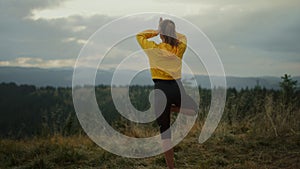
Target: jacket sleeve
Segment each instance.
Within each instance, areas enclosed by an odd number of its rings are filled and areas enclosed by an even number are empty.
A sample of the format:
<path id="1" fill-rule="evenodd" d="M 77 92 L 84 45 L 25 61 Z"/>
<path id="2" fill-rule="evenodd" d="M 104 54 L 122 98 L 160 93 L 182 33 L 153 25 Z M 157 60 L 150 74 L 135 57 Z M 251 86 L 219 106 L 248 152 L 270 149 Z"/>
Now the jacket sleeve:
<path id="1" fill-rule="evenodd" d="M 183 55 L 184 51 L 185 52 L 187 45 L 187 40 L 186 36 L 177 32 L 176 34 L 177 38 L 179 41 L 178 48 L 180 55 Z"/>
<path id="2" fill-rule="evenodd" d="M 141 32 L 136 35 L 136 38 L 138 42 L 143 49 L 147 49 L 156 47 L 158 45 L 153 41 L 147 40 L 150 38 L 154 37 L 158 35 L 158 31 L 154 30 L 146 30 Z"/>

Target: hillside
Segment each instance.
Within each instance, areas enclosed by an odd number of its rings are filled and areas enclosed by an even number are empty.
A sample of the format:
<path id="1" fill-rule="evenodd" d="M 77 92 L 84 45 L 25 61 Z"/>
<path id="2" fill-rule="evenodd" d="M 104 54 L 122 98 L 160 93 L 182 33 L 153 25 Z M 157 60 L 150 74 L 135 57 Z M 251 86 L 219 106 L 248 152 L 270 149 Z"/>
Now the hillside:
<path id="1" fill-rule="evenodd" d="M 67 87 L 72 85 L 72 80 L 73 70 L 69 68 L 61 69 L 45 69 L 35 68 L 13 67 L 0 67 L 0 82 L 14 82 L 18 84 L 26 84 L 38 86 L 42 86 Z M 257 84 L 264 87 L 268 89 L 279 89 L 280 77 L 265 76 L 259 77 L 240 77 L 228 76 L 226 78 L 228 87 L 233 87 L 237 89 L 245 88 L 247 87 L 252 88 L 256 86 Z M 114 71 L 112 70 L 100 70 L 97 72 L 96 85 L 102 84 L 109 85 L 110 84 Z M 150 73 L 147 71 L 143 71 L 136 76 L 131 83 L 139 85 L 153 85 L 153 82 L 151 80 Z M 210 84 L 208 76 L 204 75 L 196 75 L 196 80 L 199 85 L 204 88 L 210 88 Z M 129 70 L 123 70 L 121 78 L 127 79 L 128 75 L 131 71 Z M 300 82 L 300 76 L 296 76 L 292 78 Z M 184 76 L 183 74 L 183 80 L 189 80 Z M 118 85 L 123 85 L 121 84 L 115 84 Z"/>
<path id="2" fill-rule="evenodd" d="M 226 125 L 220 125 L 212 138 L 203 144 L 196 143 L 199 132 L 199 122 L 184 140 L 175 147 L 175 165 L 177 169 L 250 169 L 272 168 L 273 169 L 296 169 L 300 168 L 300 146 L 299 141 L 300 133 L 294 134 L 286 134 L 280 137 L 255 135 L 253 132 L 254 126 L 249 128 L 250 131 L 243 131 L 242 127 L 230 127 Z M 58 135 L 50 137 L 19 140 L 14 140 L 4 139 L 0 140 L 0 168 L 5 168 L 36 169 L 40 168 L 51 169 L 71 169 L 75 168 L 98 169 L 117 169 L 122 168 L 127 169 L 160 169 L 165 168 L 164 158 L 162 154 L 152 157 L 140 159 L 134 159 L 121 157 L 110 153 L 99 147 L 86 136 L 79 135 L 68 137 L 64 137 Z"/>
<path id="3" fill-rule="evenodd" d="M 200 99 L 198 117 L 196 123 L 186 138 L 175 147 L 175 159 L 177 168 L 184 169 L 228 168 L 232 169 L 249 168 L 253 169 L 270 168 L 278 169 L 282 168 L 289 169 L 298 169 L 300 157 L 300 128 L 299 124 L 300 116 L 300 91 L 295 89 L 296 84 L 287 76 L 285 86 L 278 90 L 259 88 L 239 90 L 232 88 L 228 89 L 226 103 L 222 119 L 213 135 L 203 144 L 199 144 L 197 140 L 207 115 L 210 105 L 210 96 L 211 90 L 199 88 Z M 22 169 L 47 168 L 55 169 L 70 168 L 91 168 L 116 169 L 121 168 L 146 169 L 159 169 L 165 167 L 163 155 L 140 159 L 133 159 L 117 156 L 104 150 L 95 144 L 86 136 L 79 123 L 73 106 L 71 87 L 38 87 L 30 85 L 17 85 L 13 83 L 0 83 L 0 90 L 0 168 L 18 168 Z M 110 92 L 110 86 L 100 85 L 95 87 L 96 98 L 99 108 L 108 123 L 119 132 L 130 137 L 135 137 L 139 138 L 153 136 L 158 133 L 158 128 L 155 122 L 143 124 L 132 122 L 120 115 L 115 109 Z M 141 110 L 149 109 L 148 95 L 154 86 L 133 86 L 128 90 L 132 105 Z M 171 120 L 176 119 L 177 113 L 173 111 Z"/>

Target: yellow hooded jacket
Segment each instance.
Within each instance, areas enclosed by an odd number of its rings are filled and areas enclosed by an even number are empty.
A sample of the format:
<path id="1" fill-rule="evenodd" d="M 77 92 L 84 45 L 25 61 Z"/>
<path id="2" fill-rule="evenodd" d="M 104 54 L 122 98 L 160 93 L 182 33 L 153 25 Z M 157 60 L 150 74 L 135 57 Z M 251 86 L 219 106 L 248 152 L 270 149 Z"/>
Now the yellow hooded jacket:
<path id="1" fill-rule="evenodd" d="M 173 47 L 169 44 L 163 42 L 158 44 L 153 41 L 147 40 L 150 38 L 154 37 L 158 35 L 158 31 L 154 30 L 146 30 L 142 32 L 141 32 L 136 35 L 137 40 L 140 45 L 144 50 L 147 55 L 149 60 L 152 79 L 173 80 L 180 79 L 181 77 L 182 61 L 183 55 L 186 49 L 186 46 L 187 42 L 186 38 L 183 34 L 177 33 L 176 34 L 177 38 L 179 42 L 178 46 Z"/>

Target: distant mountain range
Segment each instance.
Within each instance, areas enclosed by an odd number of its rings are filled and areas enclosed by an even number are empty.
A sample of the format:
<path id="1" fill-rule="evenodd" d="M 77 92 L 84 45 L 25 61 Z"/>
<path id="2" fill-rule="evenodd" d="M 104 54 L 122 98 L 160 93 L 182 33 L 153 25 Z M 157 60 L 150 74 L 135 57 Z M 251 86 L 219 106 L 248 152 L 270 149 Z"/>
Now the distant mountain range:
<path id="1" fill-rule="evenodd" d="M 29 84 L 34 85 L 39 87 L 43 86 L 66 87 L 72 87 L 72 81 L 73 69 L 69 68 L 53 69 L 29 68 L 19 67 L 0 67 L 0 83 L 5 82 L 13 82 L 17 84 Z M 230 76 L 226 77 L 227 87 L 234 87 L 238 89 L 245 88 L 252 88 L 259 85 L 268 89 L 279 89 L 279 82 L 281 81 L 280 77 L 265 76 L 261 77 L 237 77 Z M 99 85 L 99 84 L 110 85 L 114 71 L 115 70 L 98 70 L 96 78 L 96 84 Z M 149 71 L 143 71 L 136 76 L 131 82 L 131 84 L 140 85 L 153 85 Z M 195 78 L 197 82 L 201 87 L 206 88 L 210 88 L 210 83 L 208 75 L 196 75 Z M 118 81 L 122 81 L 122 79 L 129 79 L 129 74 L 133 72 L 130 70 L 122 70 L 121 73 L 122 75 Z M 183 77 L 182 81 L 188 81 L 190 77 L 188 75 Z M 300 76 L 291 78 L 300 82 Z M 117 85 L 123 85 L 121 84 L 114 84 Z M 213 78 L 219 78 L 218 76 Z"/>

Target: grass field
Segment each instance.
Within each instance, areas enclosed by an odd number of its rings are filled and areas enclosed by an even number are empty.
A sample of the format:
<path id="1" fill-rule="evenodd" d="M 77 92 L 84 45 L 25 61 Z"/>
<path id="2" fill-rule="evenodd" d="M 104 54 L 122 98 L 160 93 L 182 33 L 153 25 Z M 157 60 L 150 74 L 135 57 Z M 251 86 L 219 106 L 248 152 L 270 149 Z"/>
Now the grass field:
<path id="1" fill-rule="evenodd" d="M 300 168 L 300 134 L 294 131 L 288 132 L 279 136 L 265 135 L 256 135 L 251 127 L 239 126 L 229 126 L 226 124 L 220 124 L 212 137 L 203 144 L 197 143 L 201 125 L 197 123 L 186 138 L 174 148 L 175 156 L 176 168 L 181 169 L 221 168 L 242 169 L 246 168 L 257 169 L 267 168 L 268 169 L 274 168 L 295 169 Z M 75 135 L 77 136 L 64 137 L 60 135 L 49 136 L 51 137 L 39 138 L 34 138 L 18 140 L 2 139 L 0 142 L 0 168 L 26 168 L 30 169 L 39 168 L 95 168 L 104 169 L 109 168 L 132 169 L 156 169 L 165 168 L 164 158 L 162 154 L 152 157 L 141 159 L 133 159 L 121 157 L 110 153 L 102 149 L 94 143 L 86 136 Z"/>

